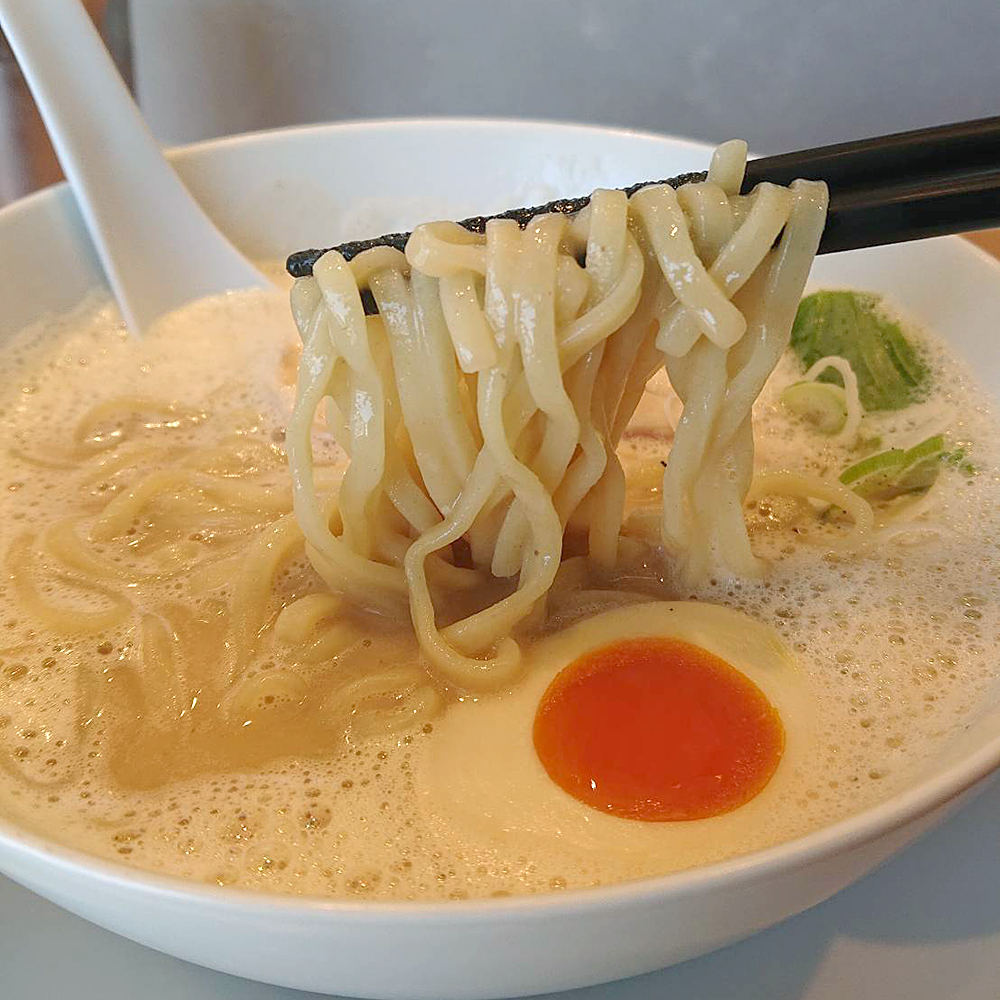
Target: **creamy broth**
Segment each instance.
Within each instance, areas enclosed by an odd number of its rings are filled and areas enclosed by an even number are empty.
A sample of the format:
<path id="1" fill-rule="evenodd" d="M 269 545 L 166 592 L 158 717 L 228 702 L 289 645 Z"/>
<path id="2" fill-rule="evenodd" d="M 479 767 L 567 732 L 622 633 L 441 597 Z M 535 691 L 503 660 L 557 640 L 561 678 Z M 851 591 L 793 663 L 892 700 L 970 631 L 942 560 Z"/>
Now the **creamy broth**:
<path id="1" fill-rule="evenodd" d="M 324 589 L 298 547 L 259 596 L 240 594 L 240 566 L 250 545 L 281 547 L 274 525 L 291 507 L 282 439 L 291 406 L 297 341 L 284 294 L 245 293 L 196 304 L 170 318 L 141 344 L 129 338 L 112 306 L 103 300 L 25 332 L 3 348 L 0 411 L 5 447 L 0 527 L 6 570 L 0 594 L 0 801 L 5 815 L 73 847 L 135 866 L 206 882 L 313 895 L 408 899 L 466 898 L 573 888 L 667 873 L 788 840 L 888 797 L 987 702 L 1000 640 L 998 423 L 963 367 L 931 336 L 920 337 L 936 379 L 931 399 L 896 413 L 870 415 L 866 432 L 906 446 L 942 429 L 971 450 L 975 475 L 947 468 L 916 511 L 908 531 L 859 556 L 836 551 L 843 525 L 780 501 L 761 501 L 747 510 L 755 550 L 772 564 L 767 578 L 681 592 L 665 573 L 640 511 L 654 504 L 677 410 L 660 375 L 647 392 L 620 447 L 632 510 L 624 561 L 610 578 L 584 573 L 553 594 L 548 622 L 525 625 L 525 668 L 507 692 L 472 698 L 424 675 L 408 619 L 345 607 L 336 632 L 314 631 L 305 645 L 283 642 L 273 625 L 290 600 Z M 749 615 L 781 635 L 796 660 L 794 697 L 782 708 L 791 743 L 776 777 L 754 801 L 730 814 L 688 823 L 648 824 L 596 813 L 549 784 L 530 749 L 530 725 L 538 699 L 559 665 L 618 634 L 626 618 L 593 616 L 651 600 L 712 601 Z M 786 354 L 756 406 L 757 469 L 799 469 L 829 476 L 857 457 L 789 418 L 777 401 L 779 390 L 802 376 L 797 359 Z M 92 536 L 110 508 L 155 473 L 164 476 L 154 497 L 137 507 L 128 529 L 79 553 L 71 533 Z M 375 702 L 407 695 L 390 719 L 351 708 L 374 665 L 396 671 L 397 689 L 370 693 Z M 59 546 L 78 562 L 96 553 L 109 584 L 84 586 L 46 553 Z M 320 473 L 335 483 L 344 459 L 321 427 L 314 436 Z M 454 619 L 501 592 L 467 593 L 447 608 Z M 30 608 L 39 601 L 66 614 L 47 626 Z M 238 615 L 257 600 L 256 618 Z"/>

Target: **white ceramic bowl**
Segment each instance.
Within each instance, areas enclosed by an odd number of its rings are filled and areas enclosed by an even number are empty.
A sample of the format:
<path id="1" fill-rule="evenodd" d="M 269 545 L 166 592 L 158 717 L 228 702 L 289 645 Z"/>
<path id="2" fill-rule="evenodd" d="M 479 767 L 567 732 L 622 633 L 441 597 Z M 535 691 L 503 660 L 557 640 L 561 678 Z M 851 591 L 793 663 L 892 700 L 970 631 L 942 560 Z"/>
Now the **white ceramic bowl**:
<path id="1" fill-rule="evenodd" d="M 0 819 L 0 871 L 67 909 L 138 942 L 205 966 L 276 984 L 352 996 L 438 1000 L 507 997 L 593 984 L 660 968 L 733 942 L 818 903 L 860 877 L 953 811 L 1000 764 L 1000 707 L 985 709 L 909 788 L 882 804 L 796 841 L 713 866 L 642 882 L 543 897 L 440 904 L 390 904 L 310 900 L 220 889 L 148 874 L 69 851 Z M 405 121 L 338 125 L 250 135 L 182 148 L 174 156 L 179 171 L 209 212 L 246 253 L 272 259 L 293 250 L 407 226 L 428 215 L 461 216 L 704 167 L 709 147 L 666 137 L 622 131 L 540 123 L 461 121 Z M 919 321 L 949 337 L 996 395 L 1000 389 L 1000 352 L 996 348 L 1000 298 L 1000 266 L 963 241 L 953 238 L 828 257 L 817 262 L 815 280 L 886 292 Z M 69 308 L 102 279 L 68 190 L 63 185 L 0 210 L 0 336 L 47 312 Z M 354 206 L 362 198 L 379 217 L 359 227 Z"/>

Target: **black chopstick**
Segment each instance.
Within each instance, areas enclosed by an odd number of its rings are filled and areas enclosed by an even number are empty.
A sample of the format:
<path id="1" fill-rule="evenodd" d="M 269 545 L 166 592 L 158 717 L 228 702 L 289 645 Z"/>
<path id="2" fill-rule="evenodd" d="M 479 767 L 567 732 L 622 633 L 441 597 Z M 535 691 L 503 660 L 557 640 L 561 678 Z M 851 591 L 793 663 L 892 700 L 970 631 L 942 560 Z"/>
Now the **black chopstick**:
<path id="1" fill-rule="evenodd" d="M 818 252 L 827 253 L 875 246 L 1000 226 L 1000 160 L 994 168 L 948 176 L 931 177 L 866 188 L 832 189 L 830 208 Z"/>
<path id="2" fill-rule="evenodd" d="M 756 159 L 748 162 L 744 189 L 749 190 L 762 179 L 785 186 L 800 177 L 824 180 L 832 190 L 844 187 L 871 186 L 882 181 L 894 182 L 910 177 L 950 173 L 957 168 L 1000 167 L 1000 116 L 908 131 Z"/>
<path id="3" fill-rule="evenodd" d="M 826 253 L 1000 226 L 1000 116 L 900 133 L 750 160 L 742 190 L 745 194 L 761 181 L 786 184 L 799 177 L 826 181 L 830 191 L 828 219 L 818 252 Z M 490 218 L 513 218 L 523 227 L 533 216 L 547 212 L 576 213 L 590 201 L 587 196 L 460 221 L 461 226 L 481 234 Z M 349 242 L 336 247 L 348 260 L 365 250 L 384 245 L 402 250 L 410 233 L 395 233 L 369 240 Z M 286 270 L 295 277 L 307 276 L 325 249 L 308 249 L 289 256 Z M 656 181 L 640 182 L 624 189 L 630 195 L 646 185 L 667 183 L 673 186 L 706 179 L 704 171 Z"/>
<path id="4" fill-rule="evenodd" d="M 337 250 L 348 261 L 366 250 L 381 246 L 387 246 L 403 251 L 410 232 L 398 232 L 364 240 L 346 242 L 331 248 L 302 250 L 289 256 L 286 263 L 286 270 L 294 277 L 303 277 L 311 274 L 313 264 L 330 249 Z M 477 216 L 457 221 L 459 225 L 471 232 L 484 233 L 487 222 L 493 219 L 514 219 L 522 229 L 537 215 L 554 213 L 572 215 L 582 210 L 590 202 L 590 195 L 580 197 L 557 199 L 542 205 L 513 209 L 487 216 Z M 686 173 L 665 179 L 639 182 L 621 190 L 630 196 L 643 187 L 662 184 L 668 184 L 676 188 L 688 183 L 704 181 L 708 171 Z"/>
<path id="5" fill-rule="evenodd" d="M 1000 226 L 1000 117 L 992 117 L 843 143 L 749 161 L 743 187 L 744 193 L 763 180 L 786 185 L 799 176 L 825 180 L 830 192 L 830 207 L 818 253 L 828 253 Z"/>

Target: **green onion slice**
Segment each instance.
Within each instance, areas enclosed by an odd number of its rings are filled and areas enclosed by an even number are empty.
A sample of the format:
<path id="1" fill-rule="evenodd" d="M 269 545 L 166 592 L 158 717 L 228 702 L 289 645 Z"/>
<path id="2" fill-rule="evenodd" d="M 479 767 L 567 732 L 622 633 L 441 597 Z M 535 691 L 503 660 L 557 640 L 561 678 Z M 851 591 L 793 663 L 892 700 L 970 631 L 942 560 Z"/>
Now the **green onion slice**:
<path id="1" fill-rule="evenodd" d="M 904 494 L 924 491 L 934 484 L 939 472 L 942 460 L 947 454 L 944 436 L 939 434 L 928 438 L 908 450 L 893 448 L 867 457 L 845 469 L 838 479 L 868 500 L 887 500 Z"/>
<path id="2" fill-rule="evenodd" d="M 789 386 L 781 393 L 780 401 L 789 411 L 813 425 L 822 433 L 832 435 L 838 433 L 845 425 L 848 413 L 845 389 L 837 384 L 815 381 L 800 381 Z"/>

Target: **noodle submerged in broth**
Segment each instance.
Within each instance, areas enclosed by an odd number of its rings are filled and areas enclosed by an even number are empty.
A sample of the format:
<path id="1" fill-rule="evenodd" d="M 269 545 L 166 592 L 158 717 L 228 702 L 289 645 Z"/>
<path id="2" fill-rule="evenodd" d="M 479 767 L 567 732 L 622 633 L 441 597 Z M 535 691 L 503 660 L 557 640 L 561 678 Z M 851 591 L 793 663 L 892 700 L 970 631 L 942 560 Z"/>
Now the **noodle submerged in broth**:
<path id="1" fill-rule="evenodd" d="M 804 181 L 738 196 L 744 151 L 737 143 L 717 153 L 708 183 L 622 195 L 601 191 L 578 218 L 539 217 L 526 230 L 495 222 L 481 238 L 441 223 L 418 228 L 405 254 L 378 249 L 347 262 L 330 253 L 291 292 L 302 352 L 282 294 L 248 293 L 200 302 L 168 318 L 141 344 L 128 339 L 112 307 L 100 301 L 22 334 L 6 347 L 1 406 L 7 452 L 0 516 L 5 571 L 0 598 L 0 801 L 4 814 L 93 853 L 197 880 L 324 895 L 438 899 L 551 890 L 654 875 L 779 842 L 886 797 L 982 703 L 994 673 L 986 651 L 1000 639 L 996 572 L 1000 536 L 995 423 L 957 362 L 929 337 L 920 342 L 936 383 L 929 398 L 897 413 L 852 414 L 848 432 L 822 438 L 781 405 L 781 390 L 803 377 L 787 339 L 823 222 L 825 191 Z M 624 636 L 640 620 L 709 650 L 760 680 L 790 735 L 773 780 L 750 802 L 727 815 L 663 825 L 598 814 L 547 779 L 530 743 L 535 707 L 560 664 Z M 933 486 L 882 505 L 843 485 L 836 474 L 866 453 L 863 437 L 910 446 L 941 429 L 976 446 L 977 470 L 944 466 Z M 359 290 L 371 289 L 379 315 L 364 317 Z M 779 685 L 761 665 L 774 661 L 790 671 Z M 733 609 L 692 610 L 691 598 Z"/>

